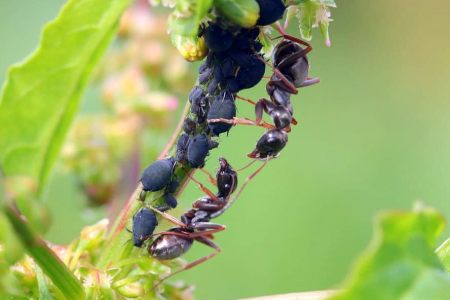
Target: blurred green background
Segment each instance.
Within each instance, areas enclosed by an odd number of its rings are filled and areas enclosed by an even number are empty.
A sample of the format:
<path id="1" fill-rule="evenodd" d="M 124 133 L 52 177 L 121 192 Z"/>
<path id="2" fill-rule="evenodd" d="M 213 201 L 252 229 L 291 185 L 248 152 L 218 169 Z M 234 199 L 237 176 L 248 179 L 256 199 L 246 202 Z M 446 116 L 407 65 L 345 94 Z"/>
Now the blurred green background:
<path id="1" fill-rule="evenodd" d="M 450 138 L 448 133 L 450 128 L 450 60 L 448 56 L 450 22 L 447 15 L 450 8 L 450 3 L 444 0 L 426 1 L 353 1 L 337 0 L 338 9 L 332 9 L 331 48 L 326 47 L 317 28 L 313 33 L 313 51 L 309 56 L 311 63 L 311 76 L 322 78 L 322 84 L 302 89 L 292 100 L 299 123 L 289 135 L 289 143 L 279 158 L 271 162 L 248 186 L 234 207 L 217 221 L 227 225 L 227 230 L 215 237 L 223 251 L 218 257 L 177 277 L 196 285 L 195 296 L 199 299 L 233 299 L 273 294 L 333 288 L 343 280 L 355 256 L 365 248 L 372 235 L 371 223 L 376 212 L 385 209 L 409 209 L 418 198 L 437 208 L 450 220 Z M 22 59 L 36 47 L 42 26 L 56 16 L 64 0 L 35 1 L 31 0 L 11 1 L 1 0 L 0 5 L 0 38 L 2 45 L 0 52 L 0 82 L 4 80 L 8 66 Z M 67 176 L 55 176 L 48 192 L 48 200 L 53 212 L 53 227 L 46 237 L 54 243 L 67 243 L 75 237 L 83 226 L 95 222 L 105 214 L 103 210 L 86 209 L 79 200 L 81 195 Z M 206 169 L 212 171 L 217 165 L 217 156 L 225 156 L 237 169 L 249 161 L 245 155 L 253 149 L 254 144 L 263 133 L 263 129 L 243 126 L 232 129 L 229 137 L 223 137 L 219 150 L 214 150 Z M 186 209 L 201 193 L 191 184 L 182 197 L 181 203 Z M 191 261 L 211 251 L 202 245 L 196 245 L 184 258 Z M 265 96 L 264 82 L 258 88 L 240 95 L 255 99 Z M 252 117 L 253 107 L 243 102 L 238 104 L 240 117 Z M 290 33 L 299 36 L 296 24 L 291 24 Z M 448 227 L 440 241 L 450 236 Z M 200 172 L 196 177 L 202 179 Z"/>

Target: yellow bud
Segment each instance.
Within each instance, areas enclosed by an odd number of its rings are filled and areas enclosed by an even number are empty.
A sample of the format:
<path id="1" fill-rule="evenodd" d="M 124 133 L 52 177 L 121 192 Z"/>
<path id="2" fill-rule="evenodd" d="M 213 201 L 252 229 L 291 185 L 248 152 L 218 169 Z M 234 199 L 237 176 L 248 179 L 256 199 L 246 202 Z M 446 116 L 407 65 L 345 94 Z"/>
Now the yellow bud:
<path id="1" fill-rule="evenodd" d="M 180 53 L 187 61 L 191 62 L 200 61 L 205 58 L 209 51 L 208 47 L 206 45 L 203 37 L 185 37 L 172 33 L 171 37 L 173 45 L 177 48 Z"/>

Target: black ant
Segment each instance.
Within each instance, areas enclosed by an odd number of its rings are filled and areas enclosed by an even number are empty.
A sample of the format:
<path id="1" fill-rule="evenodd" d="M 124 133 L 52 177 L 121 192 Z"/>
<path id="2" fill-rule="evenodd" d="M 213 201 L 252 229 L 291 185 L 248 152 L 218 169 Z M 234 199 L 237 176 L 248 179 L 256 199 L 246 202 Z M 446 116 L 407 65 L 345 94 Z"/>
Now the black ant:
<path id="1" fill-rule="evenodd" d="M 196 266 L 206 261 L 219 254 L 221 248 L 211 240 L 214 238 L 212 234 L 225 230 L 226 226 L 221 224 L 211 223 L 210 220 L 216 218 L 226 211 L 234 202 L 241 193 L 248 182 L 262 170 L 268 160 L 251 175 L 245 181 L 233 199 L 229 200 L 232 193 L 236 190 L 238 181 L 236 172 L 228 163 L 226 158 L 219 158 L 220 166 L 216 176 L 218 191 L 215 195 L 210 191 L 203 187 L 203 185 L 189 175 L 188 176 L 201 186 L 202 190 L 206 192 L 208 196 L 203 197 L 193 203 L 193 208 L 182 215 L 180 220 L 147 204 L 148 208 L 158 213 L 167 220 L 177 226 L 166 231 L 153 234 L 141 239 L 146 240 L 158 236 L 147 249 L 150 255 L 155 258 L 161 260 L 169 260 L 177 258 L 186 253 L 191 247 L 195 241 L 199 242 L 213 248 L 215 252 L 197 260 L 172 273 L 157 283 L 153 287 L 149 292 L 159 286 L 163 281 L 172 276 Z"/>
<path id="2" fill-rule="evenodd" d="M 215 119 L 207 120 L 212 123 L 219 122 L 225 122 L 230 124 L 255 125 L 264 127 L 268 129 L 283 129 L 289 133 L 291 123 L 296 126 L 297 122 L 293 117 L 293 107 L 290 101 L 291 94 L 298 94 L 298 88 L 307 86 L 321 82 L 319 78 L 309 78 L 309 61 L 306 55 L 312 50 L 312 46 L 308 43 L 294 37 L 287 35 L 283 35 L 284 39 L 276 45 L 273 55 L 273 66 L 268 63 L 259 55 L 257 55 L 258 59 L 272 68 L 274 72 L 266 86 L 266 90 L 271 100 L 262 98 L 256 103 L 248 99 L 237 96 L 240 99 L 255 105 L 255 110 L 256 120 L 243 119 L 237 118 L 233 120 Z M 263 111 L 270 115 L 274 122 L 275 126 L 270 125 L 262 122 Z M 301 47 L 300 44 L 305 45 L 306 48 Z M 258 53 L 253 49 L 255 54 Z"/>

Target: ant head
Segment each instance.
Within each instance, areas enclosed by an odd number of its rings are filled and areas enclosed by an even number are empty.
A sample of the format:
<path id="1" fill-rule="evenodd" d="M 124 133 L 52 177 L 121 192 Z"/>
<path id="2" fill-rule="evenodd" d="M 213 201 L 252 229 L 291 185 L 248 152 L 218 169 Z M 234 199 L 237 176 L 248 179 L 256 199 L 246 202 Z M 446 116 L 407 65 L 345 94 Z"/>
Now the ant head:
<path id="1" fill-rule="evenodd" d="M 224 169 L 229 165 L 227 160 L 223 157 L 219 157 L 220 169 L 222 170 Z"/>
<path id="2" fill-rule="evenodd" d="M 225 158 L 221 157 L 219 159 L 220 164 L 220 168 L 217 173 L 217 185 L 219 193 L 217 194 L 221 197 L 228 197 L 234 192 L 237 187 L 237 174 Z"/>

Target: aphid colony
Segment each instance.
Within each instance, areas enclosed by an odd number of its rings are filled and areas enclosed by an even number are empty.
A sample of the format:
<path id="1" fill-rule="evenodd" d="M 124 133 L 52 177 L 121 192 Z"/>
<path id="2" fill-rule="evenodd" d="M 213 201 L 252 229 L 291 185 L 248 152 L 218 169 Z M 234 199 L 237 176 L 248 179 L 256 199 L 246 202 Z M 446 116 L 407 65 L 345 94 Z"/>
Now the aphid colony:
<path id="1" fill-rule="evenodd" d="M 176 157 L 170 157 L 156 161 L 146 168 L 141 177 L 142 189 L 139 199 L 144 205 L 133 217 L 133 236 L 134 246 L 141 247 L 149 240 L 148 253 L 153 257 L 160 260 L 169 260 L 179 257 L 188 251 L 195 240 L 215 249 L 215 252 L 183 267 L 168 277 L 191 268 L 211 258 L 220 252 L 220 247 L 212 241 L 212 234 L 224 230 L 226 226 L 209 222 L 218 217 L 231 206 L 246 185 L 265 165 L 269 159 L 277 157 L 288 141 L 287 132 L 291 131 L 290 124 L 298 124 L 293 116 L 293 106 L 290 101 L 291 94 L 298 94 L 297 88 L 320 82 L 318 78 L 309 78 L 309 63 L 306 54 L 313 49 L 309 44 L 294 37 L 283 35 L 284 39 L 276 45 L 270 66 L 261 52 L 262 45 L 259 41 L 260 26 L 272 24 L 282 17 L 286 8 L 281 0 L 257 0 L 260 7 L 260 17 L 255 28 L 247 29 L 241 28 L 218 17 L 214 23 L 202 24 L 200 32 L 210 50 L 205 62 L 199 68 L 198 85 L 194 86 L 188 97 L 191 107 L 191 115 L 184 120 L 183 129 L 184 133 L 179 136 L 177 143 Z M 259 126 L 268 129 L 258 141 L 254 150 L 246 156 L 256 160 L 264 160 L 263 164 L 246 180 L 234 198 L 230 200 L 230 195 L 236 190 L 238 183 L 237 174 L 224 157 L 219 159 L 220 167 L 214 180 L 210 174 L 211 181 L 217 186 L 218 192 L 214 194 L 195 179 L 190 176 L 186 168 L 203 168 L 210 151 L 220 144 L 212 139 L 223 133 L 228 133 L 232 126 L 238 124 Z M 191 180 L 197 183 L 206 195 L 193 203 L 192 208 L 182 215 L 180 221 L 165 212 L 177 206 L 177 201 L 173 195 L 178 189 L 179 181 L 175 172 L 178 168 L 183 170 Z M 265 87 L 270 99 L 261 98 L 256 103 L 236 95 L 239 91 L 253 87 L 260 82 L 264 75 L 266 64 L 274 71 Z M 255 105 L 255 120 L 236 118 L 236 102 L 237 98 Z M 144 203 L 148 191 L 162 191 L 165 204 L 156 208 Z M 155 212 L 177 226 L 163 232 L 153 233 L 158 223 L 156 219 Z M 274 126 L 262 121 L 263 111 L 273 119 Z M 159 285 L 163 281 L 159 281 L 153 288 Z"/>

